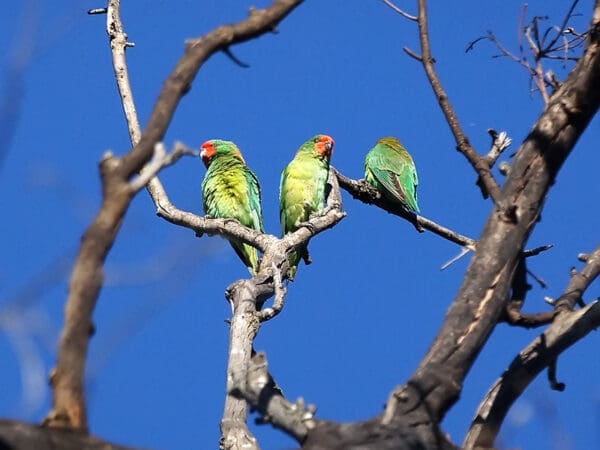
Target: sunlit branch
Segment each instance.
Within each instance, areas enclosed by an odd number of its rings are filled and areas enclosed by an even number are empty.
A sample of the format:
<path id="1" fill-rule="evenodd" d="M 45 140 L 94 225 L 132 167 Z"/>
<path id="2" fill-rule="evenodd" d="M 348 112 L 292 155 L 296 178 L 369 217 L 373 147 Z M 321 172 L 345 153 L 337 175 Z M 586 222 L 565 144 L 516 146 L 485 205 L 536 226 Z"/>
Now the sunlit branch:
<path id="1" fill-rule="evenodd" d="M 52 372 L 51 381 L 53 396 L 52 409 L 44 420 L 45 425 L 87 430 L 87 417 L 83 381 L 89 339 L 93 331 L 92 314 L 102 285 L 104 261 L 113 244 L 125 214 L 135 193 L 129 183 L 152 157 L 155 144 L 162 139 L 181 97 L 186 93 L 201 65 L 213 54 L 234 44 L 247 41 L 274 30 L 276 24 L 300 4 L 302 0 L 275 0 L 268 8 L 252 11 L 248 18 L 238 23 L 219 27 L 200 38 L 189 42 L 183 55 L 165 82 L 154 107 L 145 131 L 140 135 L 139 128 L 127 75 L 124 53 L 126 48 L 131 46 L 123 29 L 119 16 L 120 0 L 109 0 L 107 10 L 107 26 L 116 78 L 134 148 L 119 158 L 109 154 L 100 162 L 100 172 L 103 189 L 102 203 L 95 217 L 84 234 L 72 273 L 65 310 L 65 320 L 60 339 L 56 367 Z M 160 191 L 162 187 L 155 184 L 153 192 Z"/>
<path id="2" fill-rule="evenodd" d="M 479 407 L 463 445 L 465 449 L 485 448 L 492 447 L 506 415 L 511 406 L 538 374 L 545 368 L 549 369 L 548 377 L 552 389 L 561 390 L 566 386 L 556 380 L 556 361 L 560 354 L 600 325 L 600 302 L 596 301 L 577 311 L 571 310 L 576 297 L 580 299 L 584 292 L 600 273 L 600 246 L 593 252 L 578 276 L 573 276 L 557 303 L 555 317 L 551 325 L 538 337 L 517 355 L 509 367 L 490 389 Z"/>

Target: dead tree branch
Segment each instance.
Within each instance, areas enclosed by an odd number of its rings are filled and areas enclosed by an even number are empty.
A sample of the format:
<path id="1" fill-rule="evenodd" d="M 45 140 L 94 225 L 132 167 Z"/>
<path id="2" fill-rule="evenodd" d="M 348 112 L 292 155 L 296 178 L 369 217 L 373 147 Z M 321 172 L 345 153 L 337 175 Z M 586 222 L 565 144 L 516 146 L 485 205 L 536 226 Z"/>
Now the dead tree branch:
<path id="1" fill-rule="evenodd" d="M 592 330 L 600 326 L 600 302 L 596 301 L 580 310 L 574 311 L 571 308 L 600 273 L 600 248 L 598 246 L 578 276 L 573 276 L 557 303 L 556 316 L 552 324 L 538 337 L 519 353 L 509 367 L 490 389 L 480 405 L 464 442 L 464 449 L 475 449 L 479 447 L 492 447 L 506 415 L 513 403 L 542 370 L 548 367 L 551 387 L 561 390 L 565 387 L 556 381 L 555 366 L 557 359 L 561 353 L 584 337 Z"/>
<path id="2" fill-rule="evenodd" d="M 232 306 L 233 317 L 230 323 L 229 357 L 227 367 L 227 393 L 221 427 L 221 448 L 238 450 L 257 447 L 256 441 L 247 428 L 246 421 L 248 403 L 260 411 L 265 412 L 264 398 L 256 394 L 256 389 L 262 389 L 267 380 L 262 374 L 256 379 L 257 372 L 252 370 L 252 356 L 253 342 L 258 332 L 262 320 L 273 316 L 275 312 L 263 314 L 260 310 L 266 299 L 276 294 L 275 304 L 272 309 L 278 313 L 283 305 L 281 297 L 281 273 L 287 273 L 287 255 L 291 249 L 308 242 L 312 236 L 333 226 L 345 216 L 341 209 L 341 197 L 332 168 L 329 175 L 331 189 L 328 199 L 328 206 L 322 215 L 309 220 L 307 225 L 281 239 L 266 235 L 261 235 L 267 241 L 257 275 L 251 279 L 236 281 L 227 290 L 227 297 Z M 276 405 L 263 416 L 263 421 L 272 423 L 301 442 L 307 433 L 303 420 L 297 420 L 297 414 L 308 419 L 312 415 L 300 408 L 289 403 L 279 394 Z M 284 416 L 291 411 L 296 412 L 289 417 Z M 265 395 L 273 392 L 265 390 Z"/>
<path id="3" fill-rule="evenodd" d="M 427 21 L 426 0 L 419 0 L 418 5 L 418 23 L 421 53 L 420 59 L 427 77 L 448 125 L 455 139 L 457 146 L 457 150 L 462 153 L 472 166 L 478 175 L 478 179 L 477 183 L 481 190 L 484 198 L 491 197 L 495 204 L 500 196 L 499 188 L 484 158 L 481 157 L 471 145 L 460 124 L 457 116 L 452 106 L 437 74 L 434 67 L 435 61 L 431 53 L 431 49 Z"/>
<path id="4" fill-rule="evenodd" d="M 459 245 L 469 250 L 474 251 L 477 245 L 477 241 L 469 237 L 463 235 L 422 216 L 409 214 L 395 203 L 388 200 L 376 189 L 363 180 L 357 180 L 346 177 L 334 168 L 334 172 L 337 178 L 340 187 L 350 194 L 354 198 L 366 204 L 372 204 L 384 210 L 389 213 L 402 218 L 414 224 L 418 228 L 428 230 L 444 239 Z M 528 257 L 535 256 L 547 250 L 551 249 L 554 245 L 545 245 L 530 249 L 524 250 L 521 256 Z"/>
<path id="5" fill-rule="evenodd" d="M 523 6 L 520 14 L 517 37 L 519 50 L 518 54 L 508 49 L 497 37 L 492 30 L 488 30 L 485 35 L 471 41 L 467 47 L 466 52 L 473 50 L 480 41 L 490 41 L 500 53 L 492 57 L 506 57 L 518 64 L 526 70 L 530 78 L 530 86 L 534 84 L 546 105 L 549 101 L 551 96 L 560 86 L 560 82 L 552 70 L 544 70 L 543 59 L 560 61 L 564 64 L 568 61 L 576 61 L 580 58 L 572 54 L 574 50 L 581 48 L 584 44 L 587 32 L 578 33 L 568 26 L 579 0 L 574 0 L 563 18 L 560 26 L 553 25 L 548 26 L 542 33 L 540 29 L 541 22 L 549 18 L 544 16 L 535 16 L 525 25 L 525 19 L 528 5 Z M 523 44 L 523 39 L 527 44 L 527 52 Z"/>
<path id="6" fill-rule="evenodd" d="M 406 12 L 397 6 L 392 2 L 389 0 L 382 0 L 383 2 L 393 10 L 405 18 L 412 21 L 417 21 L 417 17 Z"/>
<path id="7" fill-rule="evenodd" d="M 13 450 L 53 450 L 57 449 L 66 450 L 141 450 L 109 443 L 98 438 L 84 433 L 61 429 L 44 429 L 37 425 L 24 424 L 23 422 L 0 419 L 0 440 L 1 448 Z"/>
<path id="8" fill-rule="evenodd" d="M 453 447 L 438 427 L 449 408 L 458 400 L 465 377 L 482 349 L 506 306 L 510 286 L 521 255 L 521 251 L 537 222 L 547 194 L 564 162 L 600 106 L 600 28 L 600 0 L 596 0 L 591 25 L 583 55 L 562 85 L 552 97 L 520 147 L 502 189 L 493 195 L 495 204 L 485 224 L 461 286 L 447 312 L 443 323 L 429 350 L 407 382 L 394 391 L 388 401 L 391 410 L 369 421 L 342 426 L 331 422 L 320 422 L 310 430 L 304 445 L 305 449 L 329 448 L 320 444 L 328 441 L 332 448 L 383 448 L 417 448 L 440 449 Z M 563 331 L 574 324 L 587 323 L 589 329 L 596 323 L 600 308 L 594 304 L 557 322 L 557 336 L 565 337 L 552 346 L 557 351 L 570 342 L 565 336 L 576 338 L 583 328 L 575 325 L 572 333 Z M 424 61 L 430 69 L 432 62 L 428 47 L 424 0 L 419 0 L 419 22 Z M 442 105 L 447 100 L 443 91 L 434 88 Z M 405 434 L 410 434 L 390 447 L 389 442 Z M 588 314 L 587 319 L 578 319 Z M 482 177 L 489 175 L 482 171 Z"/>
<path id="9" fill-rule="evenodd" d="M 53 395 L 52 409 L 44 421 L 46 425 L 88 430 L 83 382 L 85 362 L 89 340 L 92 330 L 92 315 L 102 284 L 102 268 L 106 257 L 111 248 L 134 193 L 128 181 L 139 172 L 152 157 L 155 145 L 162 140 L 179 101 L 189 88 L 199 68 L 213 54 L 234 44 L 250 40 L 273 30 L 277 24 L 303 0 L 275 0 L 268 8 L 253 11 L 248 18 L 235 24 L 221 26 L 200 38 L 188 42 L 185 52 L 166 81 L 156 102 L 145 130 L 130 152 L 122 156 L 103 159 L 100 164 L 100 174 L 103 188 L 101 205 L 96 216 L 84 234 L 72 274 L 65 310 L 65 321 L 60 340 L 56 367 L 51 376 Z M 117 48 L 113 53 L 113 59 L 119 61 L 118 52 L 127 47 L 127 42 L 122 29 L 108 29 L 112 50 L 113 44 Z M 107 26 L 121 25 L 114 15 L 118 16 L 119 0 L 110 0 L 108 4 Z M 128 119 L 133 140 L 137 137 Z"/>
<path id="10" fill-rule="evenodd" d="M 426 229 L 443 238 L 464 247 L 474 250 L 476 241 L 440 225 L 424 217 L 408 213 L 396 204 L 388 200 L 378 191 L 363 180 L 358 180 L 350 179 L 334 169 L 338 181 L 341 188 L 348 192 L 354 198 L 359 200 L 364 203 L 375 205 L 391 214 L 398 216 L 424 229 Z"/>
<path id="11" fill-rule="evenodd" d="M 521 311 L 524 304 L 527 293 L 532 287 L 527 281 L 528 270 L 526 264 L 526 257 L 521 257 L 513 278 L 511 288 L 511 297 L 507 305 L 503 316 L 501 319 L 510 325 L 528 328 L 532 328 L 537 327 L 551 323 L 555 315 L 555 311 L 549 311 L 533 314 L 526 314 Z"/>
<path id="12" fill-rule="evenodd" d="M 582 302 L 583 293 L 587 288 L 598 276 L 600 272 L 600 245 L 592 253 L 588 254 L 585 260 L 586 263 L 584 267 L 579 273 L 574 272 L 570 279 L 569 284 L 561 296 L 555 301 L 555 307 L 557 311 L 568 311 L 573 309 L 577 303 Z"/>
<path id="13" fill-rule="evenodd" d="M 553 97 L 518 150 L 498 202 L 488 218 L 466 273 L 463 283 L 447 313 L 443 324 L 429 351 L 409 380 L 408 385 L 413 387 L 419 399 L 417 409 L 425 409 L 434 422 L 441 420 L 448 409 L 458 398 L 464 378 L 495 325 L 506 304 L 508 291 L 519 260 L 520 250 L 536 224 L 548 191 L 564 162 L 600 105 L 600 92 L 597 88 L 600 84 L 600 2 L 596 2 L 592 28 L 584 54 L 565 82 Z M 401 408 L 404 414 L 413 414 L 408 408 Z"/>

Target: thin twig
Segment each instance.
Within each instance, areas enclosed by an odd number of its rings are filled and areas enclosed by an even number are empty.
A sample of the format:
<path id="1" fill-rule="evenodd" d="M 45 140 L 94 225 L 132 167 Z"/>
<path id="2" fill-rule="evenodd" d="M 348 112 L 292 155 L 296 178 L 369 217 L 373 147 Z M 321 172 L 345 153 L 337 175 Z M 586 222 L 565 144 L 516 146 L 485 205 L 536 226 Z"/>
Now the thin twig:
<path id="1" fill-rule="evenodd" d="M 130 186 L 133 191 L 137 192 L 143 188 L 157 175 L 160 170 L 173 164 L 185 155 L 198 156 L 198 152 L 191 149 L 180 142 L 176 142 L 172 151 L 168 153 L 167 152 L 163 143 L 160 142 L 155 145 L 155 153 L 153 158 L 145 167 L 139 176 L 130 182 Z"/>
<path id="2" fill-rule="evenodd" d="M 282 282 L 281 271 L 273 261 L 271 265 L 273 279 L 274 291 L 274 298 L 272 306 L 263 309 L 256 313 L 260 322 L 264 322 L 270 320 L 279 314 L 284 306 L 286 289 Z"/>
<path id="3" fill-rule="evenodd" d="M 417 21 L 417 17 L 413 15 L 411 15 L 407 13 L 401 9 L 389 0 L 382 0 L 384 3 L 396 12 L 401 15 L 405 18 L 412 21 Z"/>
<path id="4" fill-rule="evenodd" d="M 418 0 L 418 20 L 419 34 L 421 49 L 421 59 L 425 72 L 443 113 L 457 144 L 457 148 L 468 160 L 478 175 L 478 181 L 484 197 L 490 196 L 496 204 L 499 198 L 500 192 L 499 188 L 491 173 L 489 168 L 483 158 L 479 156 L 468 140 L 460 125 L 458 118 L 452 106 L 437 74 L 434 68 L 434 60 L 432 56 L 431 51 L 427 21 L 426 4 L 426 0 Z"/>
<path id="5" fill-rule="evenodd" d="M 582 300 L 583 293 L 592 282 L 597 278 L 600 273 L 600 245 L 594 251 L 587 255 L 584 268 L 579 273 L 575 271 L 572 274 L 567 287 L 561 296 L 555 302 L 555 308 L 559 311 L 565 311 L 572 310 L 576 304 Z"/>
<path id="6" fill-rule="evenodd" d="M 512 140 L 505 131 L 498 132 L 492 129 L 487 129 L 488 133 L 492 140 L 491 147 L 488 153 L 485 157 L 485 160 L 489 168 L 491 169 L 503 151 L 507 149 L 511 144 Z"/>
<path id="7" fill-rule="evenodd" d="M 392 214 L 399 216 L 412 223 L 416 222 L 421 227 L 432 232 L 445 239 L 472 250 L 475 248 L 475 240 L 460 234 L 438 224 L 422 216 L 414 216 L 408 213 L 396 204 L 389 201 L 374 188 L 363 180 L 354 180 L 346 177 L 336 170 L 336 174 L 340 187 L 345 190 L 355 198 L 365 203 L 375 205 Z"/>
<path id="8" fill-rule="evenodd" d="M 353 198 L 357 199 L 366 204 L 372 204 L 384 210 L 389 213 L 400 217 L 421 228 L 429 231 L 453 243 L 460 245 L 463 249 L 459 255 L 443 265 L 442 270 L 446 268 L 457 260 L 464 256 L 468 251 L 475 251 L 477 243 L 477 241 L 452 230 L 422 216 L 415 216 L 407 212 L 396 204 L 388 200 L 377 190 L 363 180 L 356 180 L 347 177 L 332 167 L 341 188 L 348 192 Z M 532 249 L 527 249 L 522 252 L 522 256 L 527 257 L 531 257 L 553 248 L 553 244 L 540 246 Z"/>
<path id="9" fill-rule="evenodd" d="M 534 328 L 551 323 L 555 315 L 555 311 L 548 311 L 532 314 L 522 313 L 522 308 L 526 298 L 527 292 L 531 289 L 531 285 L 527 281 L 527 275 L 529 271 L 526 266 L 526 257 L 522 256 L 514 274 L 511 289 L 511 297 L 506 307 L 504 316 L 500 319 L 513 326 L 518 326 L 526 328 Z"/>

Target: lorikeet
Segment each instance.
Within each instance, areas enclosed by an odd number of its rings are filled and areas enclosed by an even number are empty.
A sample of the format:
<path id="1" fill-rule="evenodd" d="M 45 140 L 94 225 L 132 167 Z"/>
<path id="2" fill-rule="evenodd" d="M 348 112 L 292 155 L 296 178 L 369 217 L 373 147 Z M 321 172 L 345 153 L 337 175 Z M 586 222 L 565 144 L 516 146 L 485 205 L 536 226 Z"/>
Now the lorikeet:
<path id="1" fill-rule="evenodd" d="M 378 140 L 375 145 L 367 154 L 365 160 L 365 180 L 390 200 L 398 203 L 406 210 L 414 213 L 419 212 L 416 189 L 418 184 L 416 168 L 412 158 L 399 141 L 393 137 L 385 137 Z"/>
<path id="2" fill-rule="evenodd" d="M 298 229 L 300 224 L 309 220 L 311 214 L 323 209 L 325 198 L 325 191 L 329 169 L 329 163 L 335 141 L 327 135 L 317 135 L 304 143 L 298 150 L 293 160 L 286 166 L 281 175 L 280 190 L 280 216 L 282 236 Z M 290 253 L 289 258 L 289 270 L 287 274 L 288 279 L 293 281 L 300 258 L 307 264 L 311 263 L 307 247 L 304 246 Z"/>
<path id="3" fill-rule="evenodd" d="M 205 214 L 215 218 L 231 218 L 236 219 L 242 224 L 257 231 L 264 232 L 262 216 L 260 187 L 256 176 L 246 165 L 239 148 L 232 142 L 220 140 L 209 140 L 202 144 L 200 156 L 207 169 L 202 185 L 202 193 L 204 210 Z M 237 254 L 253 276 L 258 272 L 258 260 L 256 248 L 230 238 L 230 243 Z"/>

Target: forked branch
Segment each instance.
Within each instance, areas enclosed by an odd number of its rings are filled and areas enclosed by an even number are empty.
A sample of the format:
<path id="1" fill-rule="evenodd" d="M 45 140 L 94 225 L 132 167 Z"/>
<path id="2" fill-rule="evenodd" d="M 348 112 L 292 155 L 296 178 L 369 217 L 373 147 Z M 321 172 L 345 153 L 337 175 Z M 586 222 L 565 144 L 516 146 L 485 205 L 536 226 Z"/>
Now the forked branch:
<path id="1" fill-rule="evenodd" d="M 441 109 L 453 135 L 457 145 L 457 150 L 462 153 L 469 162 L 476 172 L 478 176 L 478 183 L 485 198 L 491 197 L 496 204 L 499 197 L 500 190 L 484 158 L 480 156 L 472 146 L 462 128 L 455 112 L 436 72 L 434 66 L 435 61 L 432 55 L 431 50 L 427 20 L 426 4 L 426 0 L 418 0 L 418 25 L 421 51 L 420 60 Z"/>
<path id="2" fill-rule="evenodd" d="M 506 415 L 513 403 L 542 370 L 549 367 L 549 376 L 554 388 L 565 388 L 561 384 L 556 382 L 555 365 L 560 354 L 600 325 L 600 302 L 596 301 L 580 310 L 574 311 L 564 308 L 557 303 L 557 314 L 552 324 L 517 355 L 508 368 L 490 389 L 480 405 L 464 442 L 464 449 L 471 449 L 492 447 Z M 576 297 L 580 299 L 587 288 L 600 273 L 600 247 L 598 247 L 578 276 L 572 278 L 560 298 L 564 300 L 566 307 Z"/>
<path id="3" fill-rule="evenodd" d="M 247 19 L 235 24 L 221 26 L 202 37 L 189 43 L 184 54 L 166 81 L 156 102 L 144 133 L 139 137 L 134 108 L 129 114 L 128 107 L 134 104 L 123 102 L 134 147 L 130 152 L 120 157 L 109 156 L 100 162 L 100 173 L 103 189 L 101 206 L 83 236 L 71 277 L 65 309 L 65 320 L 60 339 L 56 367 L 52 372 L 50 380 L 53 394 L 52 409 L 44 421 L 45 425 L 87 430 L 87 419 L 83 379 L 89 339 L 93 331 L 92 314 L 102 285 L 104 261 L 113 244 L 125 214 L 135 193 L 129 182 L 152 158 L 155 145 L 162 140 L 179 101 L 188 89 L 201 65 L 213 54 L 234 44 L 247 41 L 273 30 L 276 25 L 303 0 L 275 0 L 268 8 L 254 11 Z M 126 73 L 124 49 L 129 46 L 119 19 L 119 0 L 109 0 L 107 11 L 107 26 L 117 79 L 122 97 L 128 93 L 123 88 L 128 82 L 120 83 L 119 74 Z"/>

